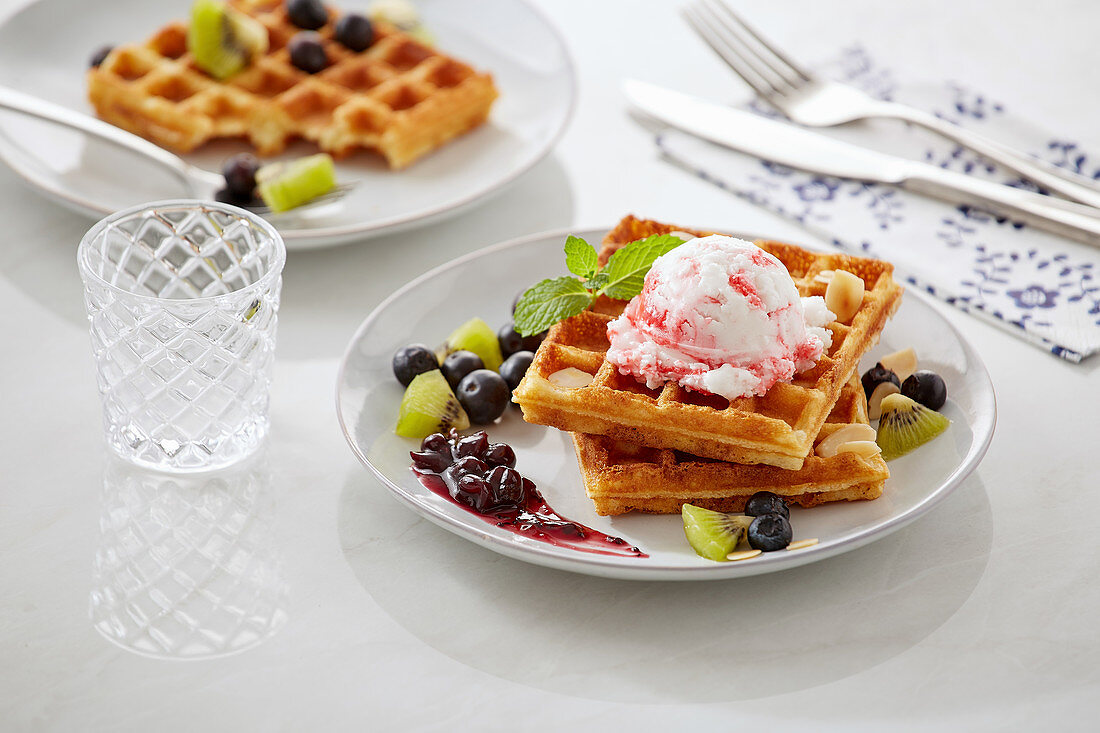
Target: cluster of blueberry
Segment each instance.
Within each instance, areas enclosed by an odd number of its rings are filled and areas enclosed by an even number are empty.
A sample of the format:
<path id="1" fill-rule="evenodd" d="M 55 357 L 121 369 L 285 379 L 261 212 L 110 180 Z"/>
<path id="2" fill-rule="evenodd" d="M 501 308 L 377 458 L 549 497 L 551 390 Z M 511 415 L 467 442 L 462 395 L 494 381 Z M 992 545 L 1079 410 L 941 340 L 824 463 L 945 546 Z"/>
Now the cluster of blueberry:
<path id="1" fill-rule="evenodd" d="M 289 21 L 303 30 L 295 35 L 287 45 L 292 65 L 309 74 L 318 73 L 328 66 L 329 60 L 320 36 L 315 32 L 328 22 L 328 12 L 319 0 L 287 0 L 286 10 Z M 333 29 L 333 35 L 336 41 L 353 51 L 360 52 L 368 48 L 374 41 L 374 30 L 370 20 L 364 15 L 348 12 L 338 19 Z"/>
<path id="2" fill-rule="evenodd" d="M 439 369 L 471 423 L 481 425 L 492 423 L 504 413 L 511 399 L 512 392 L 523 378 L 545 333 L 524 337 L 515 330 L 514 322 L 505 323 L 494 336 L 490 328 L 477 321 L 487 333 L 482 333 L 467 324 L 453 335 L 445 346 L 446 355 L 440 361 L 435 351 L 423 344 L 411 344 L 400 349 L 395 353 L 392 364 L 395 377 L 406 387 L 420 374 Z"/>
<path id="3" fill-rule="evenodd" d="M 432 434 L 423 440 L 420 451 L 410 453 L 414 468 L 420 474 L 436 474 L 441 478 L 450 496 L 457 502 L 472 508 L 480 513 L 518 512 L 525 502 L 527 494 L 534 490 L 534 484 L 515 470 L 516 456 L 512 448 L 505 443 L 490 443 L 486 432 L 480 431 L 464 437 L 452 430 L 447 437 L 441 433 Z"/>

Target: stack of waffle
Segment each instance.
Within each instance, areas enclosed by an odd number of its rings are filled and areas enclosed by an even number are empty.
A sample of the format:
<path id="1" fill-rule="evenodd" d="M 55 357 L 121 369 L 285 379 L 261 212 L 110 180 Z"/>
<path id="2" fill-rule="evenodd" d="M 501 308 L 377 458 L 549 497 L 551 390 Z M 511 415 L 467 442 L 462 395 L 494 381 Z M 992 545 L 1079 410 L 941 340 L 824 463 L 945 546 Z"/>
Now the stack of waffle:
<path id="1" fill-rule="evenodd" d="M 144 43 L 116 47 L 100 65 L 88 71 L 89 97 L 100 118 L 178 152 L 187 152 L 215 138 L 245 137 L 261 156 L 279 154 L 296 137 L 312 141 L 325 151 L 341 157 L 360 147 L 381 153 L 392 168 L 401 168 L 453 138 L 485 122 L 497 93 L 492 77 L 419 42 L 389 24 L 375 21 L 375 42 L 363 52 L 353 52 L 331 38 L 335 13 L 319 32 L 330 63 L 322 72 L 312 75 L 295 68 L 286 45 L 300 30 L 288 20 L 282 0 L 235 0 L 230 4 L 259 21 L 268 30 L 269 50 L 240 73 L 220 82 L 198 69 L 187 50 L 187 25 L 179 21 L 165 26 Z"/>
<path id="2" fill-rule="evenodd" d="M 844 269 L 864 279 L 865 295 L 857 313 L 845 323 L 831 323 L 832 345 L 813 368 L 796 375 L 791 384 L 778 383 L 764 396 L 730 400 L 685 389 L 673 382 L 651 390 L 607 361 L 607 323 L 621 313 L 626 303 L 600 298 L 589 310 L 553 326 L 514 396 L 528 421 L 572 432 L 586 490 L 600 514 L 618 514 L 633 510 L 655 513 L 678 512 L 683 502 L 726 511 L 741 511 L 747 498 L 760 489 L 782 494 L 791 505 L 811 506 L 829 501 L 877 498 L 889 473 L 881 457 L 841 453 L 827 459 L 814 454 L 814 445 L 848 424 L 868 423 L 865 398 L 857 374 L 859 358 L 876 343 L 884 324 L 900 303 L 901 289 L 892 278 L 892 266 L 880 261 L 837 254 L 817 254 L 791 245 L 763 241 L 755 243 L 776 257 L 786 266 L 802 296 L 824 295 L 826 284 L 821 272 Z M 602 263 L 622 245 L 653 234 L 683 232 L 702 237 L 705 233 L 627 216 L 605 239 L 600 255 Z M 585 386 L 563 386 L 550 377 L 570 367 L 593 377 Z"/>

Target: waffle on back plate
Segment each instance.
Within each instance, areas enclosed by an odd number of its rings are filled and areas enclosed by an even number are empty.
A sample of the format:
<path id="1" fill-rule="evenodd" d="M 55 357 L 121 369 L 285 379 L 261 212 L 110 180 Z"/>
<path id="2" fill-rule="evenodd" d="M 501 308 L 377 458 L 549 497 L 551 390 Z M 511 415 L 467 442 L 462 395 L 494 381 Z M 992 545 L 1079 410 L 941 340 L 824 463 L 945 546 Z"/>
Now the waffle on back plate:
<path id="1" fill-rule="evenodd" d="M 644 447 L 606 437 L 574 433 L 573 438 L 585 488 L 600 515 L 612 515 L 635 511 L 650 513 L 678 513 L 684 502 L 718 511 L 743 512 L 747 499 L 758 491 L 767 490 L 783 496 L 789 505 L 808 507 L 835 501 L 874 499 L 880 496 L 890 472 L 880 455 L 862 457 L 853 453 L 842 453 L 826 459 L 811 453 L 800 470 L 789 470 L 763 465 L 744 465 L 700 458 L 673 450 Z M 846 385 L 817 437 L 815 444 L 850 424 L 867 424 L 866 401 L 858 378 L 854 375 Z"/>
<path id="2" fill-rule="evenodd" d="M 824 295 L 826 284 L 815 277 L 824 270 L 844 269 L 864 279 L 866 292 L 862 305 L 849 322 L 830 324 L 834 342 L 814 368 L 796 375 L 792 383 L 777 383 L 762 397 L 747 397 L 731 401 L 666 383 L 661 389 L 650 389 L 630 375 L 625 375 L 604 358 L 608 347 L 607 324 L 624 310 L 626 302 L 600 298 L 593 307 L 552 327 L 514 396 L 528 422 L 556 427 L 569 432 L 604 435 L 629 443 L 679 450 L 693 455 L 744 464 L 760 463 L 799 470 L 846 382 L 856 370 L 860 357 L 876 343 L 886 321 L 899 305 L 902 291 L 892 277 L 892 266 L 886 262 L 838 254 L 815 253 L 789 244 L 760 241 L 755 243 L 778 258 L 787 268 L 802 296 Z M 700 236 L 706 233 L 627 216 L 605 237 L 601 262 L 622 245 L 653 234 L 678 231 Z M 581 387 L 558 386 L 549 377 L 569 366 L 594 376 L 591 384 Z"/>
<path id="3" fill-rule="evenodd" d="M 269 51 L 236 75 L 220 82 L 198 68 L 187 51 L 187 23 L 170 23 L 144 43 L 119 46 L 99 66 L 88 71 L 89 98 L 101 118 L 176 152 L 188 152 L 215 138 L 247 138 L 261 156 L 278 154 L 297 137 L 312 141 L 324 151 L 340 157 L 362 147 L 383 154 L 391 168 L 401 168 L 458 135 L 485 122 L 497 93 L 492 77 L 411 38 L 386 22 L 374 21 L 375 41 L 364 51 L 355 53 L 331 38 L 338 13 L 329 9 L 330 21 L 318 31 L 331 64 L 313 76 L 292 65 L 286 44 L 301 30 L 288 21 L 282 0 L 235 0 L 229 4 L 259 20 L 268 30 Z"/>

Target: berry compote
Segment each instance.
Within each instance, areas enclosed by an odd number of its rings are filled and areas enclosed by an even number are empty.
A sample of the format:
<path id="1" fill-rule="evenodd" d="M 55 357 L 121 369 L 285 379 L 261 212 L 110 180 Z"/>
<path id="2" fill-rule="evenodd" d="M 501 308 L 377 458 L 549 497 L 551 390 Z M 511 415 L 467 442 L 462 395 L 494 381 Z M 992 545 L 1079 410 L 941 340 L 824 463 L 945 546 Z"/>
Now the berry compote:
<path id="1" fill-rule="evenodd" d="M 516 454 L 506 443 L 490 443 L 484 430 L 464 437 L 452 429 L 448 435 L 434 433 L 423 440 L 420 451 L 411 451 L 412 469 L 427 488 L 508 531 L 555 545 L 592 553 L 621 556 L 649 557 L 644 553 L 621 538 L 610 536 L 562 517 L 549 507 L 534 483 L 515 470 Z"/>

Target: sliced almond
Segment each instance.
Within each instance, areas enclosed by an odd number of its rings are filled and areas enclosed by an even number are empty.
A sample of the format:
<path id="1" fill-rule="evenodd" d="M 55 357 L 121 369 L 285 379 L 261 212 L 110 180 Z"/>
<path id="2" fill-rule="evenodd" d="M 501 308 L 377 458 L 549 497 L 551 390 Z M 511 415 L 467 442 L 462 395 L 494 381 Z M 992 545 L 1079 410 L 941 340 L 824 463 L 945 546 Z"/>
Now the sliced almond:
<path id="1" fill-rule="evenodd" d="M 874 389 L 868 401 L 868 420 L 878 420 L 881 416 L 881 402 L 887 395 L 900 393 L 900 388 L 892 382 L 881 382 Z"/>
<path id="2" fill-rule="evenodd" d="M 842 270 L 836 270 L 828 284 L 825 295 L 825 303 L 829 310 L 835 314 L 839 322 L 847 322 L 855 315 L 863 301 L 865 286 L 863 280 L 852 273 Z"/>
<path id="3" fill-rule="evenodd" d="M 572 367 L 567 368 L 557 371 L 548 376 L 548 380 L 552 383 L 558 386 L 568 388 L 578 388 L 585 387 L 591 384 L 594 378 L 593 375 L 582 370 Z"/>
<path id="4" fill-rule="evenodd" d="M 820 541 L 816 538 L 810 538 L 792 542 L 786 549 L 789 551 L 793 551 L 802 549 L 816 545 Z"/>
<path id="5" fill-rule="evenodd" d="M 875 441 L 864 441 L 849 441 L 838 446 L 836 450 L 837 455 L 844 453 L 853 453 L 862 457 L 869 458 L 882 452 L 881 449 Z"/>
<path id="6" fill-rule="evenodd" d="M 670 236 L 678 237 L 686 242 L 693 239 L 697 238 L 696 235 L 687 232 L 676 230 L 669 232 Z"/>
<path id="7" fill-rule="evenodd" d="M 876 431 L 871 426 L 863 424 L 852 424 L 844 427 L 830 435 L 820 442 L 815 450 L 818 456 L 825 458 L 830 458 L 836 455 L 839 446 L 854 441 L 875 441 Z"/>
<path id="8" fill-rule="evenodd" d="M 890 354 L 880 359 L 879 362 L 883 367 L 892 371 L 896 374 L 899 380 L 903 381 L 914 372 L 918 369 L 917 356 L 914 349 L 911 347 Z"/>
<path id="9" fill-rule="evenodd" d="M 823 270 L 814 277 L 813 281 L 819 283 L 828 285 L 831 281 L 834 274 L 834 270 Z"/>
<path id="10" fill-rule="evenodd" d="M 749 559 L 760 555 L 762 551 L 757 549 L 749 550 L 729 553 L 727 556 L 727 560 L 732 561 L 739 561 Z"/>

